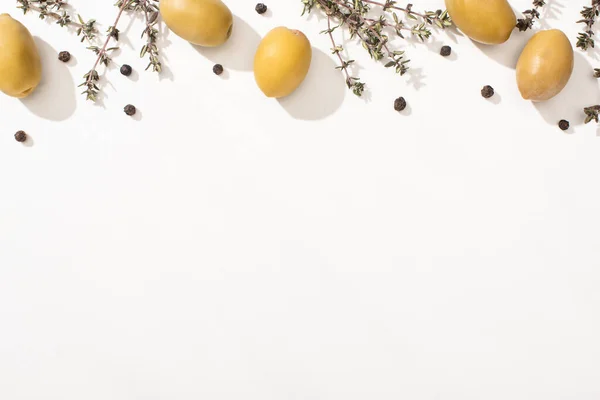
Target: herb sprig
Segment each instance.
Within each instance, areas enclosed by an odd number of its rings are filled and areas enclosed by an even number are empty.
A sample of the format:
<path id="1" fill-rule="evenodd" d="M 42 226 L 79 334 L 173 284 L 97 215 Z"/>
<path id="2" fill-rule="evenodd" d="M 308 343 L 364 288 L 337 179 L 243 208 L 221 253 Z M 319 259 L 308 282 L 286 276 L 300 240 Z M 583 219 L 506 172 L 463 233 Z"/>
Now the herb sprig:
<path id="1" fill-rule="evenodd" d="M 145 70 L 152 68 L 152 71 L 158 73 L 162 72 L 162 65 L 160 61 L 160 56 L 157 43 L 158 41 L 159 32 L 156 26 L 159 20 L 159 0 L 130 0 L 128 5 L 126 7 L 125 11 L 141 12 L 145 21 L 145 26 L 143 32 L 142 30 L 141 38 L 146 40 L 140 51 L 140 57 L 143 58 L 147 56 L 149 62 Z M 119 7 L 123 5 L 124 0 L 119 0 L 115 5 Z"/>
<path id="2" fill-rule="evenodd" d="M 125 9 L 132 0 L 124 0 L 120 7 L 114 23 L 108 28 L 106 39 L 102 47 L 93 46 L 89 48 L 97 54 L 97 58 L 91 70 L 88 71 L 84 76 L 84 82 L 78 86 L 87 88 L 81 93 L 86 95 L 86 99 L 94 102 L 97 100 L 100 90 L 98 84 L 100 78 L 97 69 L 101 63 L 102 65 L 108 66 L 112 60 L 109 55 L 109 53 L 119 48 L 117 47 L 108 47 L 111 40 L 118 41 L 120 32 L 117 27 L 123 13 Z"/>
<path id="3" fill-rule="evenodd" d="M 592 120 L 598 123 L 600 118 L 600 105 L 596 105 L 592 106 L 586 107 L 583 110 L 586 116 L 585 122 L 586 124 L 592 121 Z"/>
<path id="4" fill-rule="evenodd" d="M 43 20 L 47 18 L 55 19 L 57 24 L 62 27 L 75 27 L 77 36 L 81 36 L 81 41 L 88 41 L 91 45 L 97 34 L 96 24 L 96 20 L 92 19 L 88 21 L 84 21 L 80 15 L 77 15 L 77 22 L 65 9 L 68 4 L 66 0 L 16 0 L 18 4 L 17 8 L 22 9 L 24 14 L 30 11 L 34 11 L 39 13 L 39 18 Z"/>
<path id="5" fill-rule="evenodd" d="M 304 8 L 302 14 L 311 13 L 316 8 L 327 15 L 327 29 L 320 33 L 329 34 L 332 44 L 332 53 L 336 55 L 341 64 L 335 68 L 340 69 L 345 74 L 347 87 L 352 90 L 355 95 L 361 96 L 365 88 L 365 83 L 350 74 L 349 67 L 355 60 L 345 60 L 342 55 L 343 47 L 335 42 L 333 31 L 344 26 L 350 33 L 350 39 L 357 38 L 373 60 L 386 60 L 385 67 L 394 68 L 396 73 L 403 76 L 408 70 L 409 60 L 405 58 L 405 51 L 391 49 L 388 35 L 383 31 L 387 28 L 400 38 L 405 38 L 405 32 L 424 41 L 432 35 L 430 27 L 435 26 L 443 30 L 453 24 L 447 12 L 442 10 L 417 12 L 412 9 L 412 4 L 402 7 L 396 6 L 397 2 L 393 0 L 382 2 L 371 0 L 302 0 Z M 377 18 L 372 18 L 368 16 L 371 7 L 381 7 L 382 14 Z M 406 20 L 419 22 L 410 25 Z M 403 12 L 404 19 L 395 12 Z"/>
<path id="6" fill-rule="evenodd" d="M 600 15 L 600 0 L 591 0 L 591 6 L 585 6 L 580 13 L 583 18 L 576 22 L 585 24 L 584 31 L 579 33 L 577 38 L 577 42 L 576 46 L 584 50 L 595 47 L 595 42 L 593 38 L 594 35 L 593 26 L 595 23 L 596 18 Z"/>
<path id="7" fill-rule="evenodd" d="M 535 20 L 540 20 L 540 14 L 539 9 L 547 4 L 544 0 L 533 0 L 533 8 L 523 11 L 524 18 L 518 18 L 516 26 L 520 31 L 525 31 L 532 28 Z"/>

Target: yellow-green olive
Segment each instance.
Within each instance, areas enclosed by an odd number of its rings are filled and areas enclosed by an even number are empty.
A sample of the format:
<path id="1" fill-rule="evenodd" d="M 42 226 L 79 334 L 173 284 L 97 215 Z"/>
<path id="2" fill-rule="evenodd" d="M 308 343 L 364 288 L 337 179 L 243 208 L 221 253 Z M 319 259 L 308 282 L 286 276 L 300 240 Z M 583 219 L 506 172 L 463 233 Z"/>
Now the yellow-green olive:
<path id="1" fill-rule="evenodd" d="M 520 55 L 516 69 L 517 84 L 522 97 L 527 100 L 540 101 L 548 100 L 558 94 L 567 84 L 573 71 L 574 61 L 573 49 L 569 40 L 562 31 L 554 29 L 539 32 L 531 38 Z"/>
<path id="2" fill-rule="evenodd" d="M 516 17 L 509 3 L 505 0 L 446 0 L 445 2 L 448 12 L 456 26 L 466 35 L 473 40 L 485 44 L 499 44 L 508 40 L 516 24 Z"/>
<path id="3" fill-rule="evenodd" d="M 291 94 L 303 81 L 308 73 L 312 57 L 312 50 L 310 42 L 302 32 L 284 27 L 277 27 L 270 31 L 262 40 L 257 49 L 254 60 L 254 73 L 257 84 L 263 93 L 268 97 L 280 98 Z"/>
<path id="4" fill-rule="evenodd" d="M 219 46 L 227 41 L 231 34 L 233 26 L 233 17 L 231 12 L 227 6 L 220 0 L 160 0 L 160 9 L 161 15 L 167 26 L 176 34 L 191 43 L 197 45 L 209 47 Z"/>
<path id="5" fill-rule="evenodd" d="M 33 92 L 40 82 L 42 69 L 40 57 L 35 43 L 32 36 L 25 26 L 7 14 L 0 14 L 0 90 L 6 94 L 13 97 L 22 98 L 27 96 Z"/>

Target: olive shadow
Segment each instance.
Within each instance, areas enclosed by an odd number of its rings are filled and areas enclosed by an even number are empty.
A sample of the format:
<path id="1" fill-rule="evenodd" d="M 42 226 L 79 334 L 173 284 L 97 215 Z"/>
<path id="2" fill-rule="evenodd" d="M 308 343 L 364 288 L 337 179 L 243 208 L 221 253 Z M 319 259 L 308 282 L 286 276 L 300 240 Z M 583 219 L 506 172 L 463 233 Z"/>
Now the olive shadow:
<path id="1" fill-rule="evenodd" d="M 514 30 L 511 35 L 511 36 L 506 42 L 501 45 L 487 45 L 473 41 L 474 44 L 487 56 L 493 60 L 511 69 L 515 69 L 519 57 L 523 49 L 529 40 L 536 32 L 532 30 L 521 32 Z"/>
<path id="2" fill-rule="evenodd" d="M 49 44 L 42 39 L 36 36 L 34 39 L 42 60 L 42 77 L 39 86 L 35 89 L 31 95 L 21 100 L 22 104 L 36 115 L 47 120 L 62 121 L 70 117 L 75 112 L 76 106 L 76 90 L 73 78 L 66 63 L 58 61 L 58 52 Z"/>
<path id="3" fill-rule="evenodd" d="M 320 50 L 313 47 L 312 58 L 311 65 L 307 76 L 299 88 L 295 90 L 292 94 L 278 100 L 280 104 L 293 118 L 301 120 L 319 120 L 333 114 L 341 105 L 348 89 L 346 86 L 343 73 L 337 69 L 335 61 L 327 54 Z"/>
<path id="4" fill-rule="evenodd" d="M 223 45 L 216 47 L 205 47 L 192 45 L 198 52 L 208 59 L 215 63 L 221 64 L 227 69 L 246 71 L 252 71 L 254 56 L 261 39 L 260 35 L 247 23 L 237 16 L 234 16 L 234 22 L 231 36 Z"/>
<path id="5" fill-rule="evenodd" d="M 558 95 L 551 99 L 544 102 L 535 102 L 534 106 L 548 124 L 555 125 L 562 119 L 568 120 L 572 126 L 583 125 L 585 116 L 582 108 L 593 105 L 600 104 L 600 88 L 597 79 L 593 77 L 592 73 L 593 69 L 586 57 L 578 52 L 574 53 L 574 68 L 570 80 L 567 85 Z"/>

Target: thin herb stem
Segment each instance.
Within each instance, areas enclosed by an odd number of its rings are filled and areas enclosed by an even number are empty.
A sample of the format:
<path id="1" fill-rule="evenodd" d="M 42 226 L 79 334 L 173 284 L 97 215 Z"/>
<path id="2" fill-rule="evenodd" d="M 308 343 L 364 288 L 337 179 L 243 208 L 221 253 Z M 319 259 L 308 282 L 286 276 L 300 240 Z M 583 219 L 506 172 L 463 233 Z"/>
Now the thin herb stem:
<path id="1" fill-rule="evenodd" d="M 372 27 L 368 22 L 363 16 L 359 14 L 355 14 L 360 21 L 367 29 L 369 31 L 378 39 L 381 46 L 387 53 L 388 57 L 393 58 L 393 54 L 387 45 L 387 41 L 388 41 L 387 37 L 383 38 L 381 34 L 374 29 Z M 344 7 L 350 11 L 352 11 L 352 7 L 348 5 L 346 0 L 342 1 L 338 0 L 331 0 L 339 6 Z M 365 41 L 364 40 L 361 36 L 361 40 Z"/>
<path id="2" fill-rule="evenodd" d="M 30 3 L 27 6 L 27 8 L 40 13 L 44 12 L 44 16 L 48 16 L 53 18 L 59 21 L 63 19 L 63 16 L 55 12 L 42 10 L 41 8 Z M 78 28 L 82 28 L 84 26 L 81 24 L 73 21 L 69 19 L 65 24 L 74 27 Z"/>
<path id="3" fill-rule="evenodd" d="M 516 26 L 520 31 L 525 31 L 529 29 L 533 28 L 534 21 L 540 19 L 540 14 L 539 9 L 547 4 L 545 0 L 533 0 L 533 8 L 523 11 L 524 18 L 518 18 Z"/>
<path id="4" fill-rule="evenodd" d="M 331 29 L 331 18 L 328 14 L 327 18 L 328 34 L 330 38 L 332 46 L 332 50 L 339 60 L 342 66 L 340 69 L 345 73 L 347 82 L 350 78 L 350 76 L 347 70 L 347 66 L 344 65 L 344 61 L 342 57 L 341 56 L 339 51 L 336 51 L 337 47 Z"/>
<path id="5" fill-rule="evenodd" d="M 107 52 L 118 49 L 118 47 L 109 48 L 108 46 L 112 38 L 117 42 L 119 39 L 119 31 L 117 28 L 118 24 L 125 9 L 132 0 L 124 0 L 120 7 L 117 15 L 114 24 L 108 28 L 106 40 L 104 42 L 101 48 L 95 47 L 90 47 L 90 49 L 96 52 L 97 56 L 96 60 L 91 70 L 84 75 L 84 82 L 78 86 L 85 86 L 86 90 L 81 94 L 85 94 L 87 100 L 96 101 L 100 90 L 98 86 L 99 76 L 97 69 L 100 64 L 108 65 L 111 60 L 107 55 Z"/>
<path id="6" fill-rule="evenodd" d="M 408 15 L 417 16 L 423 19 L 427 22 L 430 23 L 435 20 L 439 20 L 439 15 L 436 13 L 430 13 L 433 15 L 429 15 L 413 11 L 411 10 L 412 4 L 405 8 L 399 7 L 394 5 L 396 1 L 390 1 L 383 3 L 371 0 L 361 0 L 366 3 L 382 7 L 384 11 L 389 10 L 387 9 L 392 9 L 404 12 Z"/>
<path id="7" fill-rule="evenodd" d="M 53 9 L 57 11 L 61 10 L 63 6 L 68 5 L 67 0 L 17 0 L 18 5 L 17 8 L 21 9 L 25 15 L 29 11 L 34 11 L 39 13 L 39 18 L 44 19 L 49 17 L 55 19 L 57 24 L 63 27 L 67 26 L 75 28 L 78 36 L 82 36 L 81 42 L 86 41 L 91 45 L 93 45 L 92 41 L 96 36 L 97 31 L 95 27 L 96 20 L 92 19 L 86 22 L 82 19 L 80 15 L 77 15 L 79 22 L 75 22 L 72 17 L 67 11 L 63 10 L 61 14 L 51 10 Z"/>
<path id="8" fill-rule="evenodd" d="M 593 38 L 594 33 L 593 28 L 596 19 L 600 14 L 600 0 L 591 0 L 591 6 L 585 6 L 580 13 L 583 18 L 576 22 L 585 24 L 585 28 L 584 31 L 578 34 L 576 46 L 584 50 L 595 47 L 595 42 Z"/>
<path id="9" fill-rule="evenodd" d="M 118 34 L 116 35 L 111 33 L 109 28 L 109 33 L 102 47 L 98 53 L 98 56 L 91 70 L 96 70 L 98 66 L 105 56 L 107 51 L 108 45 L 113 37 L 118 41 Z M 129 1 L 125 1 L 120 8 L 115 21 L 111 28 L 117 29 L 116 28 L 125 8 Z"/>

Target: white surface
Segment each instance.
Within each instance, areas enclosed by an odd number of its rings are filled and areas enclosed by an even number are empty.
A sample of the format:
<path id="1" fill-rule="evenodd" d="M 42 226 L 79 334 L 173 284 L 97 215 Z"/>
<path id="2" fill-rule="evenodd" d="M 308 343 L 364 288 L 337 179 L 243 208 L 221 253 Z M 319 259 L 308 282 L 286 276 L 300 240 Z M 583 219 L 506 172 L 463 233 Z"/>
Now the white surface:
<path id="1" fill-rule="evenodd" d="M 72 34 L 29 15 L 20 17 L 38 39 L 46 69 L 41 90 L 25 102 L 0 96 L 0 186 L 0 398 L 8 400 L 308 399 L 515 400 L 596 400 L 600 398 L 600 254 L 598 245 L 600 148 L 595 125 L 581 126 L 581 107 L 600 101 L 597 83 L 590 76 L 596 55 L 577 52 L 574 77 L 564 94 L 538 107 L 519 98 L 511 66 L 528 35 L 516 32 L 508 45 L 492 48 L 478 47 L 459 35 L 441 36 L 431 45 L 409 44 L 412 73 L 402 78 L 365 58 L 361 48 L 348 46 L 372 92 L 367 103 L 347 92 L 329 54 L 323 21 L 300 17 L 301 3 L 294 0 L 271 0 L 269 16 L 258 16 L 248 0 L 229 0 L 237 25 L 231 41 L 221 49 L 198 51 L 171 33 L 166 37 L 166 73 L 161 81 L 138 59 L 140 20 L 133 23 L 116 61 L 131 63 L 137 71 L 130 80 L 109 69 L 103 108 L 85 102 L 76 87 L 94 60 Z M 261 97 L 249 69 L 259 37 L 278 24 L 303 29 L 315 47 L 314 64 L 306 83 L 294 96 L 281 102 Z M 579 1 L 552 0 L 554 17 L 545 21 L 576 37 Z M 116 15 L 110 1 L 73 1 L 78 11 L 107 25 Z M 404 115 L 393 112 L 393 100 L 402 94 L 411 106 Z M 12 135 L 21 128 L 33 137 L 33 147 L 16 143 Z M 489 83 L 499 92 L 494 102 L 482 99 L 478 90 Z M 55 60 L 57 51 L 69 49 L 77 60 L 67 66 Z M 141 110 L 141 119 L 126 118 L 121 108 L 131 102 Z M 456 57 L 448 61 L 437 54 L 442 43 L 451 43 Z M 575 128 L 567 135 L 556 128 L 556 121 L 566 116 Z M 222 62 L 227 72 L 224 79 L 211 74 L 213 62 Z M 0 11 L 18 15 L 11 2 L 3 1 Z M 530 1 L 513 1 L 516 9 L 527 9 Z M 430 8 L 438 8 L 442 1 L 423 1 Z"/>

